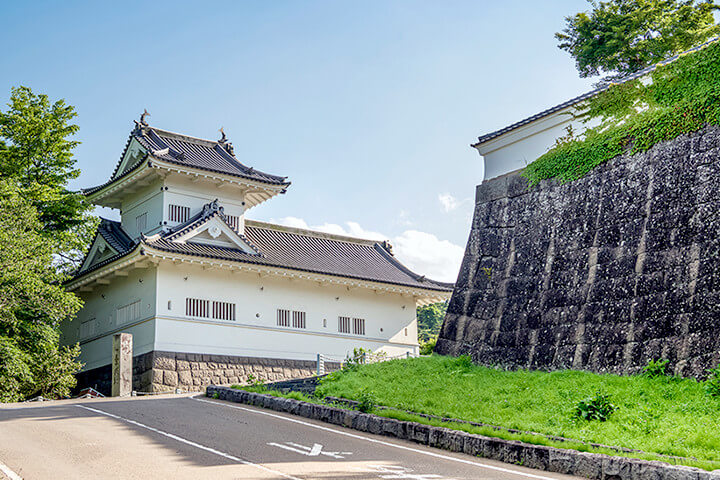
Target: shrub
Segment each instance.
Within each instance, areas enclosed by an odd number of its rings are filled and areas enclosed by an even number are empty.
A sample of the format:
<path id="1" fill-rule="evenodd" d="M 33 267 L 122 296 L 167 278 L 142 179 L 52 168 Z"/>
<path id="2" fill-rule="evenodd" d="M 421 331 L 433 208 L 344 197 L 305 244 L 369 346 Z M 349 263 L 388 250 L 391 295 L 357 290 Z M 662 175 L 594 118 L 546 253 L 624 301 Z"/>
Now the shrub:
<path id="1" fill-rule="evenodd" d="M 594 397 L 589 397 L 581 401 L 575 406 L 574 413 L 574 417 L 589 421 L 596 420 L 605 422 L 617 408 L 610 400 L 610 396 L 597 391 Z"/>
<path id="2" fill-rule="evenodd" d="M 423 355 L 431 355 L 433 352 L 438 338 L 434 338 L 420 345 L 420 354 Z"/>
<path id="3" fill-rule="evenodd" d="M 662 359 L 658 359 L 656 360 L 650 360 L 647 365 L 643 369 L 643 375 L 652 378 L 664 377 L 668 376 L 667 368 L 670 360 Z"/>
<path id="4" fill-rule="evenodd" d="M 716 368 L 708 370 L 709 375 L 705 382 L 705 389 L 708 394 L 713 397 L 720 397 L 720 366 L 716 367 Z"/>
<path id="5" fill-rule="evenodd" d="M 358 407 L 357 407 L 360 412 L 367 413 L 371 412 L 375 408 L 376 404 L 376 398 L 370 389 L 364 388 L 360 394 L 358 401 Z"/>

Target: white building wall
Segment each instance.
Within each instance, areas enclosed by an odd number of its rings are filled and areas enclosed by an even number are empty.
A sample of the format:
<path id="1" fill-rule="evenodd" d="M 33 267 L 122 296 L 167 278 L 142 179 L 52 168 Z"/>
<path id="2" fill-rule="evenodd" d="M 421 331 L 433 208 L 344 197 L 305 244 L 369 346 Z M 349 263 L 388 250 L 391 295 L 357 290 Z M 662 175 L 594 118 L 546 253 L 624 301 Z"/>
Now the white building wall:
<path id="1" fill-rule="evenodd" d="M 476 147 L 484 159 L 484 181 L 524 168 L 545 153 L 555 145 L 556 140 L 567 135 L 567 127 L 571 125 L 575 136 L 581 136 L 586 129 L 597 125 L 598 121 L 591 121 L 586 124 L 578 120 L 574 120 L 571 114 L 572 106 L 510 131 Z"/>
<path id="2" fill-rule="evenodd" d="M 81 347 L 80 361 L 84 363 L 83 371 L 111 364 L 112 334 L 120 332 L 133 333 L 133 355 L 139 355 L 153 350 L 155 330 L 154 320 L 156 308 L 156 269 L 152 268 L 130 270 L 127 277 L 112 277 L 109 285 L 98 286 L 91 292 L 75 292 L 83 300 L 84 305 L 75 319 L 64 322 L 61 326 L 61 344 L 70 345 L 79 342 Z M 138 308 L 128 308 L 118 316 L 118 309 L 132 305 L 139 301 Z M 94 327 L 89 330 L 88 325 L 94 322 Z"/>
<path id="3" fill-rule="evenodd" d="M 126 233 L 134 239 L 139 238 L 141 232 L 148 236 L 160 231 L 163 218 L 163 184 L 162 180 L 158 178 L 149 185 L 141 188 L 136 192 L 128 195 L 123 199 L 121 213 L 121 224 Z M 142 232 L 138 231 L 137 218 L 146 213 L 146 227 Z"/>
<path id="4" fill-rule="evenodd" d="M 164 192 L 162 209 L 164 221 L 171 227 L 179 224 L 169 220 L 169 206 L 173 204 L 190 207 L 190 217 L 201 211 L 204 205 L 218 198 L 220 205 L 224 207 L 224 214 L 240 217 L 240 231 L 243 232 L 243 216 L 245 212 L 245 208 L 243 191 L 236 187 L 227 185 L 221 188 L 209 181 L 203 179 L 195 182 L 185 175 L 172 174 L 165 178 L 164 184 L 166 188 Z"/>
<path id="5" fill-rule="evenodd" d="M 358 347 L 385 351 L 391 356 L 417 352 L 417 331 L 414 299 L 393 294 L 381 295 L 365 289 L 348 290 L 338 286 L 321 286 L 315 282 L 299 281 L 212 269 L 204 270 L 197 266 L 162 264 L 158 268 L 158 311 L 156 324 L 155 349 L 164 351 L 310 360 L 320 353 L 341 359 Z M 186 297 L 236 303 L 236 321 L 191 318 L 184 314 Z M 277 326 L 277 312 L 278 308 L 306 312 L 306 329 L 297 329 Z M 366 335 L 362 336 L 338 332 L 338 316 L 365 319 Z"/>

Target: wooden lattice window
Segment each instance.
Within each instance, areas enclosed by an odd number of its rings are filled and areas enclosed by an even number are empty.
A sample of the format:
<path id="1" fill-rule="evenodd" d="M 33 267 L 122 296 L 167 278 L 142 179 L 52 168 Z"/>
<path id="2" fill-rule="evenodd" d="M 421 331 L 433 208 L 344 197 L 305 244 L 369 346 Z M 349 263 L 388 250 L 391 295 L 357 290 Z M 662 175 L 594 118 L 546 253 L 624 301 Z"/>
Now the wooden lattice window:
<path id="1" fill-rule="evenodd" d="M 236 304 L 228 302 L 213 301 L 213 307 L 212 305 L 214 319 L 236 321 Z"/>
<path id="2" fill-rule="evenodd" d="M 290 320 L 291 314 L 290 310 L 282 309 L 278 309 L 277 312 L 277 325 L 283 327 L 290 327 Z"/>
<path id="3" fill-rule="evenodd" d="M 306 312 L 297 311 L 293 311 L 292 314 L 293 314 L 292 319 L 292 324 L 293 328 L 297 328 L 306 329 Z"/>
<path id="4" fill-rule="evenodd" d="M 350 317 L 340 316 L 338 318 L 338 332 L 341 333 L 350 333 Z"/>
<path id="5" fill-rule="evenodd" d="M 365 335 L 365 319 L 359 318 L 353 318 L 353 334 L 360 335 Z"/>
<path id="6" fill-rule="evenodd" d="M 169 207 L 169 221 L 178 222 L 184 222 L 188 220 L 190 216 L 190 207 L 178 205 L 170 204 Z"/>
<path id="7" fill-rule="evenodd" d="M 141 314 L 140 310 L 140 302 L 139 300 L 130 304 L 117 308 L 116 315 L 116 321 L 117 325 L 122 325 L 139 319 Z"/>
<path id="8" fill-rule="evenodd" d="M 188 316 L 204 318 L 209 318 L 210 314 L 209 304 L 210 304 L 209 300 L 200 299 L 192 298 L 186 298 L 186 315 Z"/>

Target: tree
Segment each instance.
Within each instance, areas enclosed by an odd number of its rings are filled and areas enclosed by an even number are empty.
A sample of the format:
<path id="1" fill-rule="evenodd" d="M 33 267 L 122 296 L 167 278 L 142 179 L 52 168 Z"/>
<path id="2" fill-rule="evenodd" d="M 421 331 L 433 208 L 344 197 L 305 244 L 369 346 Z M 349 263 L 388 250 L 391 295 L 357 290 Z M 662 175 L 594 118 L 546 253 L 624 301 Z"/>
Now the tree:
<path id="1" fill-rule="evenodd" d="M 61 320 L 76 313 L 82 304 L 74 294 L 65 291 L 60 282 L 65 276 L 53 266 L 54 246 L 40 231 L 42 226 L 37 209 L 23 195 L 23 189 L 12 180 L 0 179 L 0 401 L 17 401 L 36 394 L 47 396 L 64 396 L 75 383 L 73 375 L 81 366 L 75 360 L 79 352 L 79 347 L 59 347 L 58 325 Z"/>
<path id="2" fill-rule="evenodd" d="M 8 109 L 0 114 L 0 178 L 12 179 L 22 194 L 37 210 L 43 236 L 56 246 L 56 263 L 67 272 L 76 268 L 96 229 L 96 220 L 89 215 L 91 207 L 80 192 L 71 191 L 67 187 L 68 182 L 80 174 L 75 165 L 73 150 L 80 142 L 70 139 L 78 130 L 78 126 L 70 123 L 76 115 L 74 108 L 61 100 L 51 103 L 47 95 L 35 95 L 29 87 L 12 88 Z"/>
<path id="3" fill-rule="evenodd" d="M 418 337 L 421 342 L 427 342 L 432 340 L 438 335 L 446 314 L 447 308 L 447 302 L 441 302 L 420 307 L 417 308 Z"/>
<path id="4" fill-rule="evenodd" d="M 607 75 L 606 80 L 612 80 L 628 75 L 667 58 L 672 55 L 691 48 L 720 33 L 720 28 L 715 22 L 713 12 L 718 9 L 713 0 L 702 1 L 692 0 L 615 0 L 603 1 L 589 0 L 593 10 L 566 17 L 566 29 L 555 34 L 559 48 L 568 52 L 574 57 L 581 78 L 602 74 Z"/>

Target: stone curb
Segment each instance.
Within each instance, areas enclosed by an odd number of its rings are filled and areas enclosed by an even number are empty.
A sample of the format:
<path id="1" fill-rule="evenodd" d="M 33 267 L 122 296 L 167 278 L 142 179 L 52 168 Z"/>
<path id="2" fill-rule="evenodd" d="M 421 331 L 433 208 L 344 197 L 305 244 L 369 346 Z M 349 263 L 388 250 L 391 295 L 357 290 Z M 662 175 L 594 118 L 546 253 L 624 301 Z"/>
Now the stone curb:
<path id="1" fill-rule="evenodd" d="M 650 461 L 569 450 L 483 436 L 445 428 L 397 420 L 351 410 L 347 410 L 295 400 L 212 385 L 207 387 L 207 395 L 213 397 L 216 393 L 218 399 L 255 406 L 304 417 L 354 429 L 359 431 L 401 439 L 428 446 L 485 458 L 535 469 L 583 477 L 593 480 L 720 480 L 720 474 L 692 467 L 678 466 L 658 461 Z"/>

